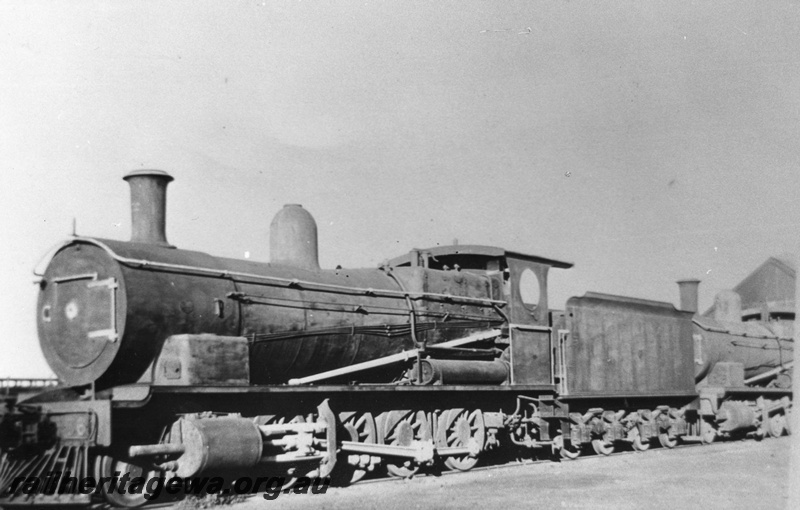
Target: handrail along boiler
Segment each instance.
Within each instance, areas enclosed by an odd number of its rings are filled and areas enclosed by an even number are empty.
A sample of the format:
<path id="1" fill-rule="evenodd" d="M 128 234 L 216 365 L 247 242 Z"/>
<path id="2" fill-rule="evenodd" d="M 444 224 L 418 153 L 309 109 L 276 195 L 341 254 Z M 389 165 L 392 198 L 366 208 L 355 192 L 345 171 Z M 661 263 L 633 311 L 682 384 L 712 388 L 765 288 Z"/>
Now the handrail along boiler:
<path id="1" fill-rule="evenodd" d="M 75 236 L 58 246 L 41 276 L 37 320 L 41 348 L 61 385 L 20 402 L 2 416 L 0 505 L 91 504 L 91 496 L 75 491 L 24 490 L 11 479 L 53 472 L 105 476 L 116 472 L 186 477 L 209 473 L 281 475 L 288 486 L 300 476 L 330 477 L 338 483 L 353 483 L 377 468 L 404 477 L 435 463 L 454 470 L 469 470 L 489 451 L 527 450 L 572 459 L 589 449 L 604 456 L 623 446 L 645 451 L 654 442 L 669 448 L 681 441 L 711 442 L 717 437 L 784 434 L 791 405 L 789 374 L 794 344 L 768 323 L 742 322 L 730 305 L 713 318 L 697 316 L 697 281 L 682 282 L 682 310 L 667 303 L 595 293 L 569 299 L 563 312 L 551 309 L 548 302 L 548 271 L 572 267 L 569 263 L 488 246 L 458 245 L 413 250 L 374 269 L 321 269 L 318 262 L 316 222 L 301 205 L 286 205 L 270 225 L 270 263 L 236 260 L 175 248 L 166 239 L 166 188 L 172 177 L 159 170 L 128 173 L 132 202 L 132 239 L 128 242 Z M 110 504 L 132 507 L 146 503 L 143 495 L 105 491 Z"/>

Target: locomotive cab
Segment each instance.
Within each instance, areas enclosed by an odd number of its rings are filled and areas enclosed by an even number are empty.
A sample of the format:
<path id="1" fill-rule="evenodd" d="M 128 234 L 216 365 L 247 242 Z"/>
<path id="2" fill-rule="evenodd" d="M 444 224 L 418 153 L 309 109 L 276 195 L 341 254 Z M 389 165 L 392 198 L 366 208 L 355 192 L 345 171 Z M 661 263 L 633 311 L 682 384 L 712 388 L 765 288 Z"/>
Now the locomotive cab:
<path id="1" fill-rule="evenodd" d="M 488 275 L 503 273 L 502 299 L 508 303 L 503 312 L 508 322 L 510 376 L 509 381 L 512 385 L 547 386 L 553 384 L 551 340 L 553 330 L 551 326 L 548 299 L 548 275 L 550 268 L 571 269 L 573 263 L 511 251 L 497 247 L 478 245 L 451 245 L 425 249 L 413 249 L 407 255 L 388 261 L 391 267 L 420 267 L 448 271 L 482 272 Z M 492 297 L 497 296 L 493 290 Z"/>

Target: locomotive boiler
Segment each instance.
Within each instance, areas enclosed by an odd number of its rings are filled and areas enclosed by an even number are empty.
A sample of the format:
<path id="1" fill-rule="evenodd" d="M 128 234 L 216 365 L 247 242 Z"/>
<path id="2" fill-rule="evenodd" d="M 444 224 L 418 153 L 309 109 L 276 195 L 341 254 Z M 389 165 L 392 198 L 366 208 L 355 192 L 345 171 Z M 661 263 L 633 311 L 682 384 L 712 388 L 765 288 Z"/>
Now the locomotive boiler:
<path id="1" fill-rule="evenodd" d="M 40 282 L 38 327 L 42 351 L 59 379 L 71 386 L 95 383 L 98 389 L 133 383 L 153 375 L 153 362 L 166 350 L 216 349 L 221 355 L 209 369 L 218 372 L 215 382 L 226 383 L 279 384 L 298 377 L 367 361 L 413 348 L 415 343 L 432 345 L 500 325 L 504 319 L 495 307 L 501 303 L 501 275 L 477 275 L 466 271 L 434 278 L 422 268 L 321 270 L 318 263 L 316 225 L 310 214 L 297 204 L 286 205 L 271 222 L 271 264 L 216 257 L 170 246 L 165 238 L 165 191 L 171 177 L 162 172 L 141 171 L 128 174 L 133 204 L 133 239 L 129 242 L 89 238 L 72 238 L 56 251 Z M 161 357 L 156 376 L 179 382 L 183 376 L 177 361 Z M 416 305 L 406 298 L 410 292 L 426 297 L 426 302 Z M 172 335 L 207 335 L 170 341 Z M 242 370 L 244 357 L 249 360 L 249 371 Z M 416 321 L 414 329 L 409 323 L 409 313 Z"/>
<path id="2" fill-rule="evenodd" d="M 717 384 L 719 378 L 728 379 L 731 366 L 740 372 L 736 385 L 754 384 L 766 380 L 773 386 L 790 388 L 791 380 L 784 367 L 792 367 L 793 340 L 791 340 L 793 325 L 789 324 L 754 321 L 742 322 L 741 298 L 734 291 L 722 291 L 715 297 L 714 316 L 698 316 L 694 318 L 694 342 L 696 378 L 700 386 Z M 681 291 L 689 293 L 687 306 L 696 308 L 697 280 L 687 280 L 679 283 L 686 288 Z"/>
<path id="3" fill-rule="evenodd" d="M 456 470 L 470 470 L 491 450 L 514 457 L 521 451 L 572 460 L 588 450 L 603 456 L 622 448 L 643 451 L 656 444 L 670 449 L 680 441 L 706 443 L 721 437 L 786 434 L 791 402 L 788 377 L 794 343 L 764 323 L 743 323 L 733 301 L 712 318 L 697 315 L 697 281 L 683 283 L 681 310 L 668 303 L 591 292 L 568 300 L 564 311 L 551 309 L 548 302 L 549 269 L 567 269 L 571 263 L 486 245 L 455 245 L 413 250 L 371 269 L 321 269 L 318 264 L 316 223 L 301 205 L 285 205 L 270 224 L 270 263 L 230 259 L 173 247 L 166 239 L 166 188 L 172 177 L 158 170 L 130 172 L 133 229 L 130 242 L 73 236 L 56 249 L 41 276 L 36 318 L 42 352 L 62 384 L 20 403 L 0 420 L 0 505 L 91 504 L 94 497 L 59 481 L 53 493 L 13 481 L 54 472 L 107 477 L 117 472 L 136 477 L 184 478 L 211 473 L 281 476 L 287 490 L 301 476 L 328 477 L 341 484 L 354 483 L 372 471 L 406 478 L 433 465 Z M 148 502 L 142 494 L 104 489 L 101 495 L 111 504 L 132 507 Z"/>

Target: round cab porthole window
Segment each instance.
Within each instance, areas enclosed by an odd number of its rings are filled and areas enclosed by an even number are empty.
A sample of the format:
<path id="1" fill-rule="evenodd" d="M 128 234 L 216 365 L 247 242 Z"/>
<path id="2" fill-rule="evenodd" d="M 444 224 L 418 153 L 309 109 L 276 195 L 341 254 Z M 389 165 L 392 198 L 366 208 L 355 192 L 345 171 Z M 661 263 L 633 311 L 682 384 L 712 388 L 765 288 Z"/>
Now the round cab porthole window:
<path id="1" fill-rule="evenodd" d="M 528 308 L 533 309 L 538 306 L 540 298 L 540 284 L 538 279 L 533 270 L 526 268 L 519 277 L 519 290 L 522 302 Z"/>

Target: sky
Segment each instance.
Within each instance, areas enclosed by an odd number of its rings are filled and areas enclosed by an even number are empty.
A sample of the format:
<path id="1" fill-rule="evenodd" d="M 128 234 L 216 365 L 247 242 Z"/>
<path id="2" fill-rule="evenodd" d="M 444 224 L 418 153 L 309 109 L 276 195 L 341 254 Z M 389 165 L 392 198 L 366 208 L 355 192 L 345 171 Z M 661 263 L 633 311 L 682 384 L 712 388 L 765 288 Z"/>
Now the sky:
<path id="1" fill-rule="evenodd" d="M 129 189 L 122 176 L 134 169 L 159 168 L 176 177 L 168 189 L 167 236 L 172 245 L 222 256 L 268 261 L 269 222 L 284 203 L 300 203 L 315 216 L 318 226 L 321 266 L 370 267 L 414 248 L 453 243 L 491 245 L 575 262 L 575 268 L 550 272 L 551 306 L 561 307 L 569 296 L 598 291 L 678 303 L 677 278 L 701 278 L 700 309 L 709 308 L 717 291 L 732 287 L 771 255 L 800 252 L 796 227 L 800 222 L 800 4 L 796 1 L 726 2 L 556 1 L 306 2 L 230 1 L 119 2 L 7 0 L 0 5 L 0 230 L 5 240 L 0 251 L 0 376 L 34 377 L 51 375 L 38 347 L 33 269 L 48 250 L 71 233 L 74 218 L 78 234 L 119 239 L 130 237 Z"/>

